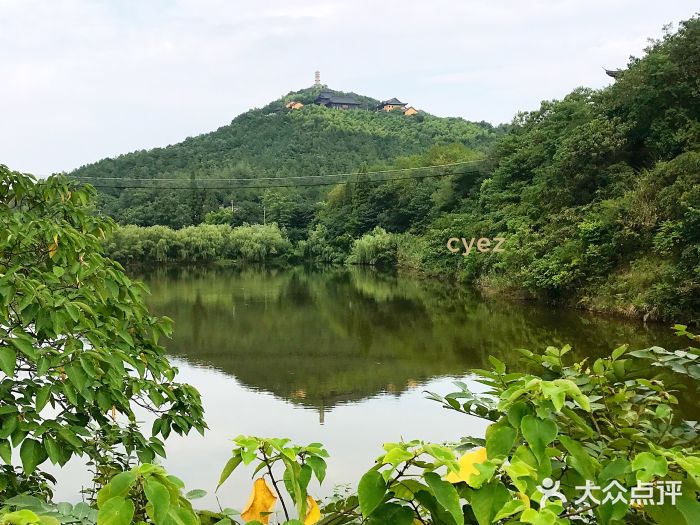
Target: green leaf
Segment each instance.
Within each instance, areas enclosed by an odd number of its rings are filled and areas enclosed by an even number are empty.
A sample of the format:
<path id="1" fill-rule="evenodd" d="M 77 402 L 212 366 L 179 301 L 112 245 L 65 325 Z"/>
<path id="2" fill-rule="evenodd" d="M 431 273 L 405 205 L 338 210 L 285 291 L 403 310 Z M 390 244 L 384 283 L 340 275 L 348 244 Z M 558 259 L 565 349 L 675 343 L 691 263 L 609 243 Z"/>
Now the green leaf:
<path id="1" fill-rule="evenodd" d="M 631 469 L 629 461 L 625 457 L 621 457 L 607 463 L 602 470 L 599 476 L 599 481 L 608 481 L 614 479 L 622 480 Z"/>
<path id="2" fill-rule="evenodd" d="M 501 482 L 491 482 L 484 485 L 479 489 L 471 489 L 469 492 L 469 500 L 479 525 L 489 525 L 500 512 L 505 511 L 506 503 L 510 503 L 512 508 L 514 502 L 522 504 L 521 500 L 514 500 L 507 488 Z M 507 516 L 517 511 L 509 509 Z"/>
<path id="3" fill-rule="evenodd" d="M 42 445 L 38 441 L 31 439 L 25 439 L 22 443 L 20 449 L 20 456 L 24 472 L 26 475 L 33 473 L 37 466 L 46 459 L 47 455 Z"/>
<path id="4" fill-rule="evenodd" d="M 125 471 L 127 472 L 122 472 L 112 477 L 106 488 L 109 488 L 110 499 L 112 497 L 124 496 L 128 493 L 132 485 L 137 480 L 137 474 L 133 471 Z"/>
<path id="5" fill-rule="evenodd" d="M 414 498 L 421 506 L 429 511 L 432 519 L 433 523 L 443 525 L 455 525 L 452 516 L 440 506 L 435 498 L 428 488 L 426 486 L 426 490 L 420 490 L 414 494 Z"/>
<path id="6" fill-rule="evenodd" d="M 554 382 L 541 382 L 541 388 L 542 392 L 546 398 L 551 400 L 555 410 L 559 413 L 564 405 L 565 401 L 566 391 L 562 385 L 558 385 Z"/>
<path id="7" fill-rule="evenodd" d="M 147 478 L 144 485 L 144 492 L 148 501 L 150 502 L 153 507 L 153 511 L 151 517 L 155 523 L 163 523 L 170 507 L 170 494 L 167 488 L 161 483 L 151 478 Z"/>
<path id="8" fill-rule="evenodd" d="M 11 464 L 12 446 L 11 448 L 10 442 L 6 439 L 0 439 L 0 458 L 7 464 Z"/>
<path id="9" fill-rule="evenodd" d="M 382 461 L 383 463 L 387 463 L 395 467 L 403 462 L 413 458 L 413 454 L 400 446 L 396 446 L 389 451 L 384 457 Z"/>
<path id="10" fill-rule="evenodd" d="M 76 392 L 71 383 L 67 382 L 62 384 L 64 393 L 69 402 L 74 406 L 78 406 L 78 398 Z"/>
<path id="11" fill-rule="evenodd" d="M 238 453 L 232 456 L 227 462 L 221 474 L 216 490 L 224 483 L 235 469 L 239 466 L 242 461 L 242 456 L 239 450 Z"/>
<path id="12" fill-rule="evenodd" d="M 65 308 L 71 318 L 74 322 L 78 322 L 80 318 L 80 312 L 78 308 L 74 305 L 70 303 L 65 304 Z"/>
<path id="13" fill-rule="evenodd" d="M 523 511 L 525 508 L 523 501 L 519 499 L 512 499 L 506 502 L 503 506 L 492 519 L 492 521 L 486 523 L 498 522 L 503 519 L 511 516 L 516 513 Z M 479 520 L 478 516 L 476 520 Z"/>
<path id="14" fill-rule="evenodd" d="M 12 377 L 14 374 L 16 363 L 17 356 L 15 350 L 7 346 L 0 346 L 0 370 L 5 373 L 8 377 Z"/>
<path id="15" fill-rule="evenodd" d="M 199 525 L 199 520 L 195 514 L 188 509 L 180 507 L 170 507 L 167 517 L 168 522 L 177 525 Z"/>
<path id="16" fill-rule="evenodd" d="M 628 348 L 627 344 L 620 346 L 614 350 L 613 349 L 612 356 L 612 360 L 614 361 L 616 360 L 624 354 Z"/>
<path id="17" fill-rule="evenodd" d="M 194 489 L 186 493 L 186 498 L 190 500 L 197 499 L 201 498 L 207 495 L 207 491 L 200 489 Z"/>
<path id="18" fill-rule="evenodd" d="M 316 456 L 309 456 L 306 460 L 307 464 L 311 467 L 316 477 L 321 484 L 325 478 L 326 472 L 326 463 L 324 459 Z"/>
<path id="19" fill-rule="evenodd" d="M 48 457 L 53 464 L 59 464 L 61 460 L 61 451 L 59 446 L 55 439 L 50 436 L 44 436 L 43 440 L 43 444 L 48 456 Z"/>
<path id="20" fill-rule="evenodd" d="M 39 517 L 33 512 L 27 509 L 23 509 L 13 512 L 3 513 L 2 517 L 3 519 L 2 523 L 14 525 L 29 525 L 34 524 L 39 522 Z"/>
<path id="21" fill-rule="evenodd" d="M 517 431 L 513 428 L 509 426 L 500 426 L 492 425 L 487 431 L 486 443 L 487 457 L 490 459 L 506 457 L 514 446 L 517 435 Z"/>
<path id="22" fill-rule="evenodd" d="M 360 508 L 364 517 L 368 517 L 379 505 L 383 500 L 386 494 L 387 487 L 383 477 L 377 470 L 373 469 L 364 474 L 361 479 L 358 486 L 358 495 Z"/>
<path id="23" fill-rule="evenodd" d="M 81 366 L 77 364 L 72 365 L 65 367 L 65 372 L 68 378 L 72 384 L 76 387 L 77 391 L 82 393 L 86 386 L 88 379 L 87 375 Z"/>
<path id="24" fill-rule="evenodd" d="M 557 516 L 550 510 L 546 508 L 538 510 L 530 508 L 524 511 L 520 517 L 520 521 L 533 525 L 554 525 L 557 521 Z"/>
<path id="25" fill-rule="evenodd" d="M 66 441 L 71 445 L 77 450 L 82 449 L 83 443 L 77 436 L 77 434 L 67 427 L 62 427 L 64 428 L 59 429 L 58 433 L 61 438 Z"/>
<path id="26" fill-rule="evenodd" d="M 35 407 L 37 412 L 41 412 L 41 411 L 46 405 L 48 401 L 49 397 L 51 393 L 51 385 L 46 385 L 38 389 L 36 395 L 36 399 L 35 403 L 36 403 Z"/>
<path id="27" fill-rule="evenodd" d="M 683 483 L 682 490 L 682 494 L 676 498 L 676 507 L 684 517 L 688 525 L 700 523 L 700 502 L 698 502 L 695 496 L 695 492 L 698 487 L 687 480 Z M 678 521 L 676 523 L 672 525 L 678 525 Z"/>
<path id="28" fill-rule="evenodd" d="M 562 435 L 558 437 L 562 444 L 570 454 L 568 462 L 585 480 L 597 480 L 595 460 L 589 455 L 581 444 L 567 436 Z"/>
<path id="29" fill-rule="evenodd" d="M 376 509 L 376 510 L 367 522 L 367 525 L 412 525 L 414 517 L 414 513 L 410 508 L 393 503 L 387 503 Z"/>
<path id="30" fill-rule="evenodd" d="M 464 525 L 464 516 L 461 508 L 459 496 L 454 486 L 450 483 L 443 480 L 436 472 L 426 472 L 424 476 L 425 481 L 432 490 L 437 501 L 453 518 L 458 525 Z"/>
<path id="31" fill-rule="evenodd" d="M 523 436 L 538 459 L 539 464 L 541 464 L 548 459 L 545 456 L 545 448 L 556 439 L 558 432 L 558 428 L 555 422 L 550 420 L 544 420 L 531 415 L 523 416 L 521 423 L 521 429 Z"/>
<path id="32" fill-rule="evenodd" d="M 522 419 L 526 415 L 532 414 L 531 408 L 524 402 L 521 401 L 514 404 L 508 409 L 507 416 L 509 422 L 512 427 L 516 428 L 520 428 Z"/>
<path id="33" fill-rule="evenodd" d="M 20 338 L 14 338 L 9 341 L 21 352 L 28 357 L 35 360 L 36 358 L 36 353 L 35 349 L 32 344 L 28 340 Z"/>
<path id="34" fill-rule="evenodd" d="M 632 469 L 636 472 L 636 476 L 639 481 L 648 482 L 655 478 L 662 478 L 668 473 L 668 464 L 666 458 L 662 456 L 657 456 L 649 452 L 642 452 L 636 456 L 632 462 Z"/>
<path id="35" fill-rule="evenodd" d="M 496 372 L 499 374 L 504 374 L 506 370 L 506 366 L 503 362 L 492 356 L 488 356 L 488 359 L 491 364 Z"/>
<path id="36" fill-rule="evenodd" d="M 122 497 L 113 497 L 106 501 L 99 508 L 97 520 L 97 525 L 130 525 L 135 511 L 133 502 Z"/>

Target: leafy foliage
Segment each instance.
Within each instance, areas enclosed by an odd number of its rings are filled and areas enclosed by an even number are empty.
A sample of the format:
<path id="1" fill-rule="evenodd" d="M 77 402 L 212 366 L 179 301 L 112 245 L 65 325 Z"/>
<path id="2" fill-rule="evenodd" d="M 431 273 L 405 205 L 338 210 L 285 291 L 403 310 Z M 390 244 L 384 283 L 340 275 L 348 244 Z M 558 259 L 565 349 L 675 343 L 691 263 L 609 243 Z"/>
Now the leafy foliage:
<path id="1" fill-rule="evenodd" d="M 277 464 L 283 467 L 283 483 L 296 508 L 297 515 L 303 517 L 306 525 L 316 523 L 320 517 L 320 511 L 317 503 L 308 493 L 308 484 L 314 476 L 321 484 L 325 477 L 327 452 L 318 442 L 304 446 L 290 445 L 288 439 L 270 439 L 251 436 L 239 436 L 233 440 L 236 445 L 220 476 L 219 487 L 225 482 L 239 465 L 248 465 L 256 461 L 254 475 L 263 470 L 263 476 L 255 481 L 254 488 L 248 507 L 242 512 L 241 517 L 248 522 L 255 520 L 266 524 L 274 511 L 276 502 L 279 497 L 287 523 L 295 523 L 296 520 L 289 521 L 291 516 L 277 485 L 282 480 L 276 479 L 274 471 Z M 277 496 L 269 489 L 264 477 L 268 478 Z"/>
<path id="2" fill-rule="evenodd" d="M 225 259 L 260 262 L 285 256 L 292 246 L 284 233 L 275 223 L 265 225 L 259 224 L 238 226 L 233 228 L 227 224 L 202 224 L 174 230 L 164 226 L 141 227 L 133 225 L 117 228 L 104 243 L 106 253 L 116 260 L 131 264 L 181 262 L 195 263 L 210 262 Z"/>
<path id="3" fill-rule="evenodd" d="M 447 275 L 494 290 L 523 290 L 529 297 L 629 315 L 669 319 L 685 316 L 695 321 L 700 310 L 700 142 L 700 102 L 696 80 L 700 74 L 696 57 L 700 52 L 700 21 L 697 17 L 681 24 L 679 30 L 650 45 L 644 58 L 632 59 L 627 70 L 612 86 L 601 90 L 577 89 L 561 100 L 544 101 L 538 110 L 517 115 L 506 134 L 496 142 L 479 171 L 442 179 L 441 186 L 434 180 L 379 184 L 357 199 L 358 188 L 340 186 L 332 189 L 316 218 L 337 248 L 348 253 L 352 242 L 379 225 L 389 232 L 408 232 L 416 241 L 399 244 L 398 262 L 434 275 Z M 450 254 L 444 246 L 449 237 L 505 237 L 505 253 L 485 256 Z"/>
<path id="4" fill-rule="evenodd" d="M 614 349 L 609 357 L 569 363 L 569 346 L 548 348 L 541 354 L 520 350 L 535 368 L 532 373 L 510 372 L 500 360 L 491 357 L 492 370 L 478 370 L 476 380 L 488 389 L 476 397 L 463 382 L 458 384 L 460 390 L 446 396 L 430 395 L 447 409 L 492 420 L 483 441 L 467 437 L 458 446 L 414 441 L 384 444 L 384 452 L 359 481 L 356 494 L 335 499 L 319 509 L 318 524 L 392 524 L 476 525 L 520 523 L 562 525 L 580 523 L 619 525 L 624 523 L 690 525 L 700 520 L 700 503 L 696 498 L 700 480 L 700 453 L 697 449 L 698 423 L 680 420 L 674 408 L 678 400 L 659 375 L 651 376 L 644 360 L 624 346 Z M 220 485 L 241 465 L 257 462 L 256 473 L 265 469 L 276 491 L 277 484 L 271 468 L 279 461 L 285 464 L 284 486 L 298 507 L 312 474 L 325 473 L 325 453 L 319 454 L 317 465 L 309 460 L 323 449 L 315 444 L 308 447 L 288 447 L 288 440 L 239 437 L 233 454 L 222 472 Z M 275 496 L 262 478 L 257 479 L 249 508 L 256 512 L 242 514 L 245 523 L 267 523 L 281 494 Z M 679 493 L 659 499 L 659 494 L 670 481 L 678 483 Z M 645 488 L 658 491 L 643 503 L 639 494 L 634 501 L 631 491 Z M 458 457 L 456 450 L 481 444 Z M 286 523 L 299 523 L 285 510 Z M 308 509 L 300 507 L 297 515 L 308 517 Z M 550 496 L 550 487 L 555 486 L 559 497 Z M 698 349 L 690 348 L 685 352 L 697 354 Z M 679 326 L 680 333 L 694 337 Z"/>
<path id="5" fill-rule="evenodd" d="M 110 448 L 118 445 L 127 455 L 136 454 L 143 462 L 165 454 L 162 440 L 173 431 L 183 434 L 194 428 L 201 432 L 205 428 L 199 394 L 192 386 L 174 382 L 177 370 L 170 365 L 158 340 L 170 332 L 169 319 L 150 316 L 143 302 L 144 285 L 127 278 L 120 266 L 102 255 L 101 240 L 112 227 L 112 222 L 94 214 L 90 204 L 95 192 L 68 182 L 65 177 L 54 177 L 38 182 L 0 166 L 0 457 L 5 465 L 13 465 L 13 450 L 18 449 L 24 483 L 17 483 L 17 478 L 6 468 L 0 469 L 0 494 L 6 497 L 26 488 L 26 483 L 46 460 L 62 466 L 74 455 L 88 455 L 97 465 L 110 469 L 103 461 L 103 449 L 97 446 L 98 438 Z M 135 423 L 137 406 L 155 413 L 152 436 L 146 438 Z"/>
<path id="6" fill-rule="evenodd" d="M 370 233 L 366 234 L 359 239 L 355 240 L 349 257 L 348 262 L 355 264 L 383 266 L 395 266 L 397 262 L 397 252 L 398 248 L 395 236 L 386 232 L 383 228 L 377 227 Z"/>
<path id="7" fill-rule="evenodd" d="M 146 463 L 116 475 L 99 492 L 97 496 L 98 515 L 97 516 L 97 525 L 125 525 L 148 522 L 158 525 L 199 525 L 199 519 L 193 510 L 191 504 L 182 492 L 184 485 L 181 480 L 172 475 L 168 475 L 162 467 Z M 190 497 L 198 495 L 198 491 L 189 493 Z"/>
<path id="8" fill-rule="evenodd" d="M 30 523 L 54 523 L 88 525 L 93 525 L 97 522 L 98 511 L 86 503 L 81 502 L 74 505 L 64 502 L 56 504 L 48 502 L 36 497 L 27 495 L 19 495 L 8 499 L 3 502 L 4 507 L 0 508 L 0 517 L 4 509 L 6 512 L 24 512 L 24 515 L 31 519 Z M 28 512 L 31 512 L 34 516 L 30 518 Z"/>

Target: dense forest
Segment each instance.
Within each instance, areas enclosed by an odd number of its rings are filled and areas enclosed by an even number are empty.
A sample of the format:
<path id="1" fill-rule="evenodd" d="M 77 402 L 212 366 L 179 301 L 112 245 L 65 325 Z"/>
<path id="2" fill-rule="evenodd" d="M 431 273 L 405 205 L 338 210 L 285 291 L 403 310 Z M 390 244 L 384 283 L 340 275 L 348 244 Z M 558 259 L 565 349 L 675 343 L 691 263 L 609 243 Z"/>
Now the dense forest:
<path id="1" fill-rule="evenodd" d="M 652 318 L 697 318 L 700 307 L 700 21 L 695 17 L 649 45 L 643 58 L 632 58 L 610 87 L 599 90 L 577 88 L 561 100 L 544 101 L 538 110 L 518 114 L 509 126 L 498 127 L 420 114 L 416 118 L 368 111 L 343 111 L 308 105 L 297 111 L 283 110 L 285 101 L 313 96 L 312 90 L 291 94 L 263 109 L 250 111 L 220 130 L 168 148 L 130 154 L 82 168 L 76 176 L 157 177 L 175 172 L 183 176 L 249 176 L 274 173 L 281 177 L 355 170 L 355 177 L 330 189 L 272 188 L 251 190 L 245 198 L 209 190 L 172 193 L 149 189 L 104 191 L 104 210 L 123 224 L 180 226 L 200 222 L 228 225 L 234 231 L 245 223 L 275 222 L 291 243 L 275 254 L 303 260 L 395 265 L 478 285 L 486 290 L 506 292 L 598 310 Z M 436 165 L 480 159 L 468 169 L 447 170 L 442 176 L 374 183 L 371 173 L 389 166 L 399 169 Z M 109 248 L 123 260 L 149 260 L 149 249 L 138 242 L 147 230 L 131 229 L 115 236 Z M 446 243 L 451 238 L 505 238 L 503 253 L 451 253 Z M 161 248 L 159 260 L 189 260 L 189 254 Z M 165 219 L 180 210 L 182 220 Z M 233 207 L 222 208 L 231 198 Z"/>
<path id="2" fill-rule="evenodd" d="M 320 441 L 298 446 L 288 438 L 237 435 L 230 457 L 214 454 L 223 436 L 218 426 L 208 430 L 201 393 L 182 379 L 160 342 L 172 333 L 172 319 L 152 316 L 144 301 L 145 285 L 128 277 L 121 266 L 105 255 L 101 240 L 114 229 L 113 221 L 94 213 L 94 189 L 59 176 L 39 181 L 0 165 L 0 426 L 0 525 L 58 525 L 65 522 L 89 525 L 200 525 L 269 524 L 271 518 L 280 525 L 477 525 L 504 524 L 696 525 L 700 520 L 698 422 L 687 420 L 681 396 L 697 394 L 699 337 L 678 323 L 674 329 L 688 347 L 667 350 L 659 346 L 631 351 L 626 343 L 603 355 L 593 346 L 577 361 L 569 344 L 534 352 L 524 349 L 507 353 L 517 367 L 490 354 L 488 369 L 479 369 L 447 395 L 426 391 L 428 399 L 486 426 L 484 433 L 448 440 L 403 439 L 383 443 L 370 457 L 352 455 L 365 472 L 324 498 L 321 486 L 329 470 L 344 464 L 327 462 L 330 454 Z M 317 385 L 341 372 L 329 404 L 343 402 L 342 387 L 352 381 L 352 357 L 367 359 L 382 368 L 366 337 L 350 337 L 362 350 L 353 352 L 332 345 L 322 336 L 336 370 L 313 367 L 313 359 L 329 360 L 322 351 L 305 352 L 294 342 L 292 352 L 270 345 L 256 345 L 253 353 L 229 353 L 239 367 L 252 359 L 270 389 L 281 392 L 274 381 L 286 375 Z M 202 466 L 196 447 L 205 447 L 206 463 L 220 466 L 214 501 L 201 508 L 208 491 L 190 486 L 162 466 L 167 437 L 192 433 L 208 434 L 206 441 L 191 441 L 169 452 L 187 457 L 190 468 Z M 265 290 L 261 316 L 253 314 L 254 329 L 271 322 L 279 335 L 289 322 L 303 332 L 297 313 L 323 317 L 337 330 L 346 326 L 373 338 L 348 308 L 335 324 L 335 308 L 308 309 L 314 297 L 292 280 L 295 313 L 276 319 L 274 295 Z M 418 342 L 418 354 L 433 367 L 449 365 L 451 352 L 424 353 L 435 338 L 421 341 L 412 334 L 410 317 L 440 329 L 425 310 L 419 309 L 392 326 Z M 91 479 L 66 502 L 54 497 L 56 478 L 48 469 L 65 475 L 67 462 L 84 462 Z M 466 320 L 457 331 L 439 330 L 451 349 L 462 355 L 459 339 L 477 336 L 476 355 L 483 356 L 485 339 L 475 329 L 474 310 L 459 308 Z M 224 485 L 232 476 L 252 485 L 247 505 L 239 507 L 240 496 Z M 244 336 L 226 342 L 245 347 L 250 324 L 228 306 L 227 323 L 234 317 Z M 280 427 L 274 408 L 263 408 L 233 420 L 267 417 Z M 209 397 L 224 403 L 228 419 L 237 403 L 223 389 Z M 370 430 L 383 423 L 371 417 L 368 423 L 343 424 L 341 431 Z M 370 309 L 378 305 L 358 280 L 360 300 Z M 286 394 L 314 403 L 314 391 L 299 389 Z M 431 423 L 422 410 L 412 410 L 420 427 Z M 187 290 L 197 305 L 204 305 L 199 287 Z M 216 345 L 196 344 L 202 350 L 224 355 Z M 188 308 L 187 316 L 202 329 L 201 317 Z M 246 302 L 255 297 L 244 287 L 237 288 Z M 379 330 L 375 348 L 387 355 Z M 350 310 L 363 311 L 362 302 L 349 301 Z M 268 349 L 281 352 L 270 367 Z M 396 392 L 404 381 L 400 377 L 387 391 Z M 389 299 L 379 283 L 380 305 Z M 415 389 L 420 375 L 408 372 Z M 388 366 L 408 361 L 404 353 Z M 292 373 L 300 367 L 311 367 L 311 373 Z M 389 338 L 396 348 L 403 346 L 400 338 Z M 396 398 L 379 415 L 395 409 Z M 375 230 L 372 237 L 396 235 Z M 559 492 L 547 497 L 549 485 Z M 381 309 L 373 316 L 382 324 Z M 220 335 L 227 330 L 203 330 Z M 463 416 L 454 425 L 463 429 Z"/>
<path id="3" fill-rule="evenodd" d="M 504 131 L 485 123 L 472 123 L 459 118 L 439 118 L 423 112 L 409 118 L 398 112 L 378 112 L 374 110 L 377 100 L 352 94 L 364 106 L 357 110 L 339 110 L 311 104 L 322 88 L 316 87 L 292 93 L 262 108 L 248 111 L 217 130 L 168 147 L 130 153 L 82 167 L 70 175 L 94 182 L 101 190 L 101 209 L 121 223 L 145 226 L 164 225 L 176 228 L 200 223 L 206 213 L 222 206 L 235 206 L 237 224 L 264 221 L 263 191 L 259 188 L 240 188 L 241 184 L 227 183 L 228 190 L 193 189 L 210 187 L 219 179 L 253 179 L 263 186 L 277 184 L 273 179 L 293 177 L 328 175 L 356 171 L 362 165 L 386 166 L 400 156 L 422 153 L 433 145 L 458 143 L 483 151 Z M 292 193 L 298 207 L 296 221 L 304 231 L 313 216 L 318 201 L 323 200 L 327 187 L 304 187 L 302 191 Z M 284 104 L 293 99 L 307 104 L 300 110 L 287 110 Z M 187 189 L 173 190 L 173 180 L 187 182 Z M 145 185 L 149 187 L 124 189 L 123 186 Z"/>

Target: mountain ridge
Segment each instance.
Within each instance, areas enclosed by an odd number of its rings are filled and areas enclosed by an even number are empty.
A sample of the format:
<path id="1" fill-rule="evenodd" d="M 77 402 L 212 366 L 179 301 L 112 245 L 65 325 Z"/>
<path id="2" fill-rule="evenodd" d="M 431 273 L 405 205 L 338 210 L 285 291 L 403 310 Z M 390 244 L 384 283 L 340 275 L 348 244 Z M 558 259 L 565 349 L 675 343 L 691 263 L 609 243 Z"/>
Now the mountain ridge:
<path id="1" fill-rule="evenodd" d="M 332 91 L 357 98 L 363 109 L 336 109 L 314 104 L 314 100 L 325 85 L 290 92 L 260 108 L 253 108 L 233 118 L 231 122 L 216 129 L 165 147 L 134 151 L 81 166 L 67 175 L 99 186 L 99 204 L 101 211 L 115 218 L 120 223 L 146 226 L 159 224 L 178 228 L 201 221 L 206 213 L 236 203 L 245 222 L 263 222 L 261 199 L 265 191 L 240 189 L 194 192 L 167 188 L 164 179 L 180 180 L 281 178 L 357 172 L 361 169 L 381 169 L 394 165 L 398 159 L 420 155 L 437 146 L 455 146 L 465 150 L 458 160 L 486 151 L 504 129 L 485 123 L 474 123 L 458 117 L 437 117 L 424 112 L 409 117 L 399 112 L 376 111 L 377 99 L 350 92 Z M 329 187 L 300 189 L 298 199 L 305 201 L 310 211 Z M 285 104 L 292 100 L 301 101 L 305 107 L 295 110 L 285 108 Z M 122 186 L 143 186 L 139 188 L 126 188 Z"/>
<path id="2" fill-rule="evenodd" d="M 269 176 L 271 169 L 278 176 L 295 175 L 313 168 L 316 173 L 355 170 L 363 163 L 389 162 L 396 157 L 421 153 L 433 145 L 460 143 L 475 149 L 483 149 L 491 143 L 501 129 L 484 122 L 472 122 L 459 117 L 437 117 L 424 112 L 412 117 L 374 111 L 332 109 L 313 105 L 313 100 L 324 87 L 312 87 L 290 92 L 260 108 L 253 108 L 233 118 L 231 122 L 216 129 L 167 146 L 134 151 L 88 163 L 67 174 L 82 177 L 156 178 L 166 173 L 171 176 L 195 175 L 199 177 L 218 176 L 235 176 L 237 163 L 248 163 L 252 169 L 252 176 Z M 356 97 L 364 109 L 374 108 L 380 100 L 351 92 L 331 90 L 336 93 Z M 268 157 L 259 146 L 272 147 L 274 142 L 282 156 Z M 287 110 L 283 104 L 296 99 L 306 105 L 300 110 Z M 318 162 L 304 162 L 299 156 L 314 153 Z M 283 169 L 283 163 L 292 161 L 290 169 Z M 348 153 L 349 148 L 356 148 L 357 154 Z M 184 149 L 190 158 L 183 158 Z"/>

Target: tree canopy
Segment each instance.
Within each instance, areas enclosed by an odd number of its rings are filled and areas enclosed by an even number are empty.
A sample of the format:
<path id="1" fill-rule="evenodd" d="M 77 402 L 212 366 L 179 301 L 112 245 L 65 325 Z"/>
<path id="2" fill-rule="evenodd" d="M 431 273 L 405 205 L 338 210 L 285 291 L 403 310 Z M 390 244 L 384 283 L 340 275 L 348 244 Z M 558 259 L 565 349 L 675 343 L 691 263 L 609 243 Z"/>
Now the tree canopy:
<path id="1" fill-rule="evenodd" d="M 135 454 L 144 462 L 165 454 L 162 440 L 173 431 L 182 434 L 205 428 L 199 394 L 193 387 L 175 381 L 177 370 L 171 366 L 159 341 L 170 332 L 170 319 L 150 316 L 143 301 L 144 286 L 126 276 L 121 266 L 102 255 L 101 239 L 113 228 L 113 222 L 95 214 L 91 203 L 95 192 L 56 176 L 39 182 L 0 166 L 0 459 L 0 498 L 7 487 L 11 494 L 46 461 L 63 466 L 73 455 L 88 456 L 100 468 L 109 470 L 112 453 Z M 137 413 L 146 410 L 155 416 L 151 436 L 146 436 L 136 423 Z M 23 470 L 13 470 L 13 452 L 18 447 Z"/>

